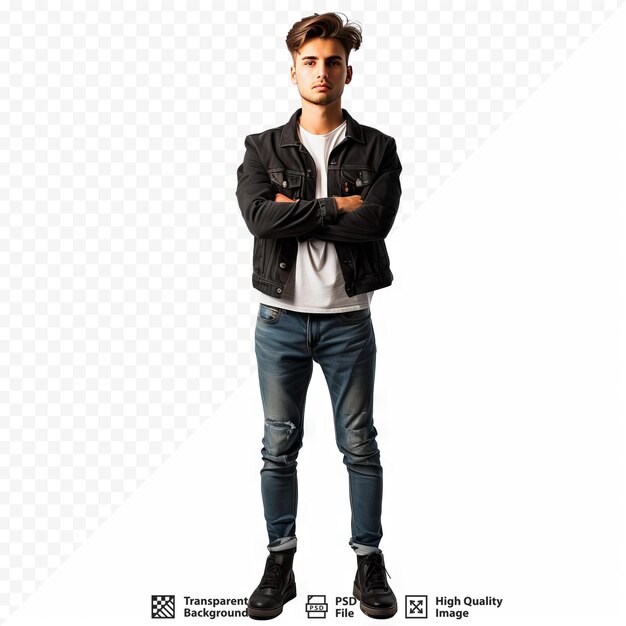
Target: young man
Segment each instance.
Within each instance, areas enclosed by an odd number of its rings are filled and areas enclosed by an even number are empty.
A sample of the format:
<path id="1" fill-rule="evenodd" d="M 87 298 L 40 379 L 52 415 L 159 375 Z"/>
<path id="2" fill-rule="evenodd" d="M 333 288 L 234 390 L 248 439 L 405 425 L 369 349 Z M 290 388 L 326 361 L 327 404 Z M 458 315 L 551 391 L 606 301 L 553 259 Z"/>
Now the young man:
<path id="1" fill-rule="evenodd" d="M 352 523 L 350 544 L 358 557 L 353 592 L 365 614 L 384 619 L 397 613 L 397 601 L 387 581 L 383 555 L 378 546 L 381 539 L 382 472 L 373 421 L 373 395 L 376 347 L 369 306 L 373 291 L 390 285 L 393 278 L 384 241 L 395 219 L 401 194 L 400 169 L 394 138 L 356 122 L 340 104 L 344 86 L 352 81 L 352 67 L 348 65 L 349 52 L 360 47 L 362 31 L 333 12 L 304 18 L 291 28 L 285 41 L 293 59 L 291 79 L 298 87 L 302 105 L 285 125 L 246 137 L 244 161 L 238 169 L 237 199 L 244 218 L 254 240 L 252 283 L 261 293 L 256 329 L 256 352 L 265 423 L 262 452 L 261 489 L 269 540 L 269 554 L 262 580 L 249 599 L 248 612 L 252 618 L 265 619 L 280 615 L 284 604 L 297 595 L 292 565 L 297 542 L 295 533 L 297 501 L 296 461 L 302 442 L 305 399 L 314 361 L 319 363 L 327 380 L 334 413 L 336 441 L 348 471 Z"/>

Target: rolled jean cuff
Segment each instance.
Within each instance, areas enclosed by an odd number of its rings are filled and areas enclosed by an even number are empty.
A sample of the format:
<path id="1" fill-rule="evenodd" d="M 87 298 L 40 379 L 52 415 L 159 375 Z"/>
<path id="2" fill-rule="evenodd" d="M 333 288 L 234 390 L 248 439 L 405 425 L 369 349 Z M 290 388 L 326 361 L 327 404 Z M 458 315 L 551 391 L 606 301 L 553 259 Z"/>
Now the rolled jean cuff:
<path id="1" fill-rule="evenodd" d="M 267 547 L 270 552 L 278 552 L 291 549 L 295 549 L 297 546 L 297 538 L 295 536 L 280 538 L 270 543 Z"/>
<path id="2" fill-rule="evenodd" d="M 349 541 L 350 545 L 355 552 L 357 556 L 364 556 L 368 555 L 372 553 L 377 553 L 382 554 L 382 551 L 378 547 L 365 545 L 356 543 Z"/>

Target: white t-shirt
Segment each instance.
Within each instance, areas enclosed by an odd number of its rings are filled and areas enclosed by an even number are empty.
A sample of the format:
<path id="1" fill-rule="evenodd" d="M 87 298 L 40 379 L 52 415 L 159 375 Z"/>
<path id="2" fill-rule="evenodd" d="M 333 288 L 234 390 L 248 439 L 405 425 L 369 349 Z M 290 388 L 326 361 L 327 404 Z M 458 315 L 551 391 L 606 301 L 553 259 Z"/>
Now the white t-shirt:
<path id="1" fill-rule="evenodd" d="M 351 298 L 345 293 L 345 283 L 334 243 L 314 238 L 298 243 L 296 264 L 284 289 L 283 297 L 279 299 L 265 295 L 261 295 L 261 302 L 290 310 L 315 313 L 338 313 L 368 308 L 373 292 L 356 295 Z M 346 120 L 329 133 L 317 135 L 307 131 L 298 124 L 298 132 L 300 140 L 314 159 L 317 171 L 316 186 L 316 198 L 329 196 L 327 188 L 327 165 L 329 156 L 334 147 L 345 139 Z"/>

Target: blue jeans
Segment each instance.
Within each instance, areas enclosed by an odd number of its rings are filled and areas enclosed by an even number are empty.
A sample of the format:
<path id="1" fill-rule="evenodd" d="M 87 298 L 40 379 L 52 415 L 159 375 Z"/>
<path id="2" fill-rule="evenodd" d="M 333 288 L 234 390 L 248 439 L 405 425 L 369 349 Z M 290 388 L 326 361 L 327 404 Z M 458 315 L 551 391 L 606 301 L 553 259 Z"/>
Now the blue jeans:
<path id="1" fill-rule="evenodd" d="M 376 351 L 375 337 L 369 309 L 337 314 L 302 313 L 260 304 L 257 320 L 255 341 L 259 380 L 265 420 L 262 454 L 261 487 L 270 551 L 285 549 L 296 546 L 297 483 L 296 460 L 302 444 L 305 401 L 314 361 L 320 364 L 328 385 L 333 408 L 336 442 L 348 470 L 352 536 L 349 542 L 358 555 L 377 551 L 382 536 L 381 517 L 383 478 L 373 419 L 373 397 Z"/>

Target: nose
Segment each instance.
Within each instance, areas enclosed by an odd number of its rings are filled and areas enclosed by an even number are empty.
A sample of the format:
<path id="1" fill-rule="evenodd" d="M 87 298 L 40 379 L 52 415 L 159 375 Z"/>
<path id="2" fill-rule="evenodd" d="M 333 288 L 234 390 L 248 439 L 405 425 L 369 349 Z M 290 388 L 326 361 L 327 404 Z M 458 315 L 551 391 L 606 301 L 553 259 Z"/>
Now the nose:
<path id="1" fill-rule="evenodd" d="M 323 78 L 324 82 L 328 77 L 328 72 L 326 68 L 321 66 L 320 65 L 320 69 L 318 71 L 318 79 L 322 80 Z"/>

